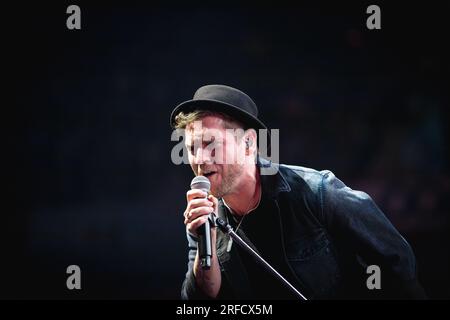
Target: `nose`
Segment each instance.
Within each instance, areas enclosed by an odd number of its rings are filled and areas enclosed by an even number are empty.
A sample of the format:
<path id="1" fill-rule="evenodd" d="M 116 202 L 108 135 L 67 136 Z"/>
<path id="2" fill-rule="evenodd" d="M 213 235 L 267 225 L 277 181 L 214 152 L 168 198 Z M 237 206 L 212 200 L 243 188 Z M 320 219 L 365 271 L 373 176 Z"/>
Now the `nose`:
<path id="1" fill-rule="evenodd" d="M 198 148 L 195 153 L 195 155 L 194 160 L 195 164 L 212 164 L 211 151 L 206 148 Z"/>

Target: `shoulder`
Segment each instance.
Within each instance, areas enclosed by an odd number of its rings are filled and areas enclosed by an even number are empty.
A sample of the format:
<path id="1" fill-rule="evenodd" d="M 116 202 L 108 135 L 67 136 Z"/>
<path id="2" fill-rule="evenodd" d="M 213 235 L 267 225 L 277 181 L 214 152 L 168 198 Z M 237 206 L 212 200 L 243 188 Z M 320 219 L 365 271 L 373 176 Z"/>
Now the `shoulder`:
<path id="1" fill-rule="evenodd" d="M 281 164 L 279 168 L 280 172 L 290 185 L 293 189 L 295 186 L 295 184 L 302 184 L 308 187 L 313 193 L 320 192 L 323 187 L 325 183 L 329 183 L 331 181 L 335 178 L 334 174 L 329 170 L 318 170 L 311 168 L 300 166 L 293 165 Z"/>
<path id="2" fill-rule="evenodd" d="M 354 190 L 349 187 L 342 181 L 330 170 L 322 170 L 320 171 L 306 167 L 289 165 L 280 165 L 280 170 L 291 187 L 297 183 L 304 183 L 309 189 L 320 197 L 323 202 L 325 197 L 327 200 L 340 201 L 351 198 L 355 201 L 372 201 L 371 197 L 366 193 L 358 190 Z"/>

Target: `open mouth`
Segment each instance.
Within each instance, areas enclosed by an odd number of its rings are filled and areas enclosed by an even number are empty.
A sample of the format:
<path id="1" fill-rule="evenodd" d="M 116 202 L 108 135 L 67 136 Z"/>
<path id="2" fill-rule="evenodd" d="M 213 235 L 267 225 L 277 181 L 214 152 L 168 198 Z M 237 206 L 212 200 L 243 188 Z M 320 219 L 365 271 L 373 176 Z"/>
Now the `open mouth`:
<path id="1" fill-rule="evenodd" d="M 210 173 L 205 173 L 204 176 L 208 178 L 215 174 L 217 172 L 208 172 Z"/>

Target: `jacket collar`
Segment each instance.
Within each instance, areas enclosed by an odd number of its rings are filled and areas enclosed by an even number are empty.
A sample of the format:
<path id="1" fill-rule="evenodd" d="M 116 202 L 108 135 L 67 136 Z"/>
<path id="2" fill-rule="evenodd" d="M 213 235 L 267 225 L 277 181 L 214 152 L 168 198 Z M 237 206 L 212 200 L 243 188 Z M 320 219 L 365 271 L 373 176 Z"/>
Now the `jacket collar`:
<path id="1" fill-rule="evenodd" d="M 262 157 L 258 156 L 256 165 L 260 168 L 269 168 L 276 169 L 276 174 L 272 175 L 260 175 L 261 182 L 263 191 L 264 194 L 271 198 L 277 198 L 280 192 L 290 192 L 291 188 L 285 177 L 280 169 L 280 165 L 272 162 Z M 220 206 L 219 215 L 222 219 L 226 219 L 226 212 L 224 203 L 222 198 L 220 198 Z"/>
<path id="2" fill-rule="evenodd" d="M 280 169 L 280 165 L 259 156 L 257 158 L 257 166 L 261 168 L 270 168 L 276 172 L 274 175 L 268 175 L 260 174 L 261 181 L 263 192 L 267 195 L 272 198 L 276 198 L 280 192 L 290 192 L 291 188 L 285 177 Z"/>

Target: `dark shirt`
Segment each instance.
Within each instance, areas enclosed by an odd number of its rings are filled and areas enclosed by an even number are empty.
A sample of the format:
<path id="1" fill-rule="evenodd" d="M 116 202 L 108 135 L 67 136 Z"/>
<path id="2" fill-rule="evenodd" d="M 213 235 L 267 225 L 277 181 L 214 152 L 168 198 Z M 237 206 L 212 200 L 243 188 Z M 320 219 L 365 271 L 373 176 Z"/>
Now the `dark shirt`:
<path id="1" fill-rule="evenodd" d="M 282 247 L 283 247 L 280 229 L 280 219 L 276 207 L 271 199 L 267 198 L 267 194 L 263 193 L 258 207 L 244 217 L 238 229 L 238 236 L 244 233 L 246 238 L 251 241 L 251 243 L 259 254 L 274 268 L 285 278 L 289 275 L 287 263 L 283 253 Z M 239 256 L 242 261 L 247 276 L 255 299 L 293 299 L 294 297 L 284 285 L 262 266 L 256 262 L 255 258 L 253 257 L 236 243 L 233 243 L 232 250 L 237 250 Z M 228 213 L 230 223 L 235 231 L 241 220 L 236 221 L 230 213 Z"/>

